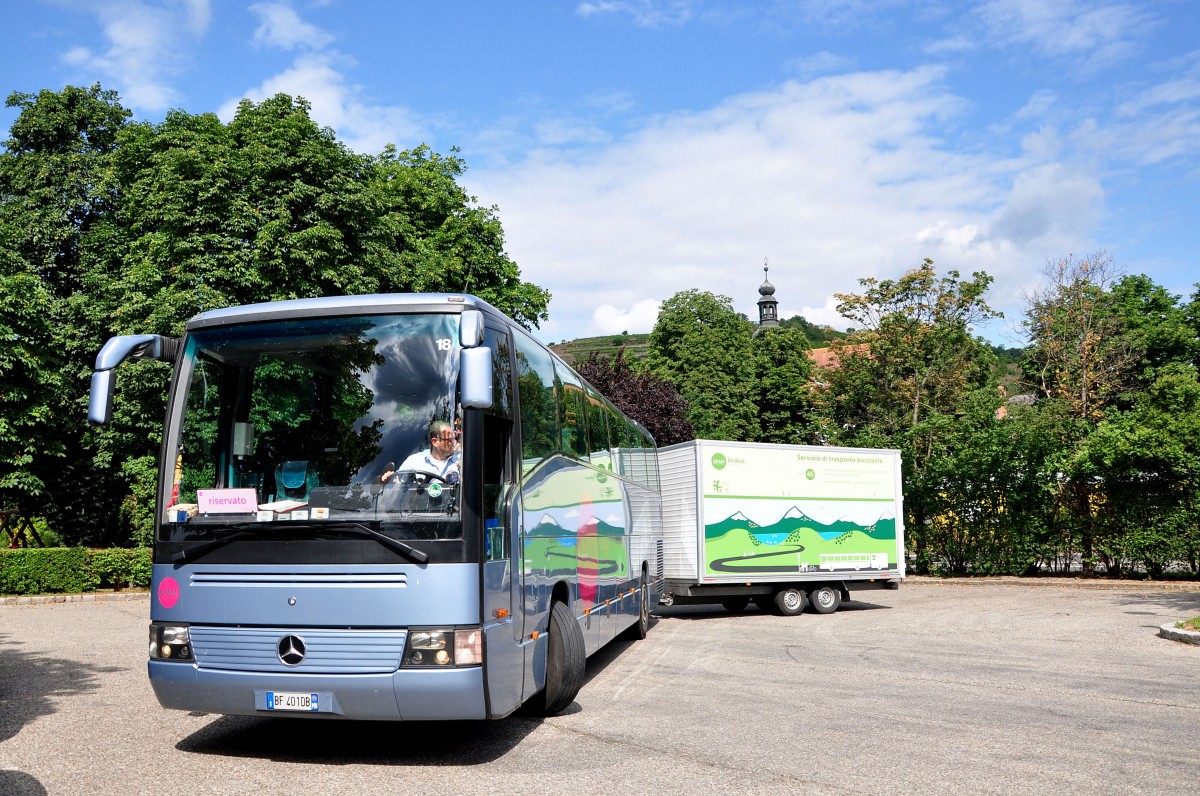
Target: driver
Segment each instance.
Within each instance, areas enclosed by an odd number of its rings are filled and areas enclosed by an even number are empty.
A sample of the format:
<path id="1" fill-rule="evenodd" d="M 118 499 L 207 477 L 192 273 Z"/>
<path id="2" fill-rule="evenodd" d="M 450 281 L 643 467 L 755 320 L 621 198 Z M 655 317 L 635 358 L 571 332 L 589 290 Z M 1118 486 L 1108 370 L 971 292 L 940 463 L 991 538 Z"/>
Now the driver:
<path id="1" fill-rule="evenodd" d="M 397 472 L 414 472 L 430 474 L 438 477 L 449 483 L 458 483 L 460 468 L 460 452 L 458 448 L 456 435 L 452 426 L 444 420 L 434 420 L 429 427 L 429 447 L 413 454 L 403 461 L 397 471 L 389 469 L 384 472 L 381 479 L 385 484 Z"/>

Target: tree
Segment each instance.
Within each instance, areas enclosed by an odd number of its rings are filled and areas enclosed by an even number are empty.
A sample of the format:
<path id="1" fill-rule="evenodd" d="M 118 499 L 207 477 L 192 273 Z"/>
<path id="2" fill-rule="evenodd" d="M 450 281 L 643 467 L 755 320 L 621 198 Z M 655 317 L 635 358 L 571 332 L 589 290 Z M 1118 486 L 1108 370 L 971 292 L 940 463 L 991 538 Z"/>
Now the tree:
<path id="1" fill-rule="evenodd" d="M 799 328 L 779 326 L 758 329 L 752 339 L 755 397 L 759 427 L 754 439 L 761 442 L 796 444 L 810 444 L 824 441 L 828 433 L 818 414 L 815 403 L 812 361 L 806 356 L 811 344 Z"/>
<path id="2" fill-rule="evenodd" d="M 752 440 L 757 432 L 756 412 L 753 400 L 753 370 L 751 348 L 751 326 L 747 319 L 734 311 L 729 298 L 698 290 L 688 290 L 676 294 L 663 303 L 650 337 L 646 363 L 649 371 L 673 383 L 689 406 L 688 417 L 697 435 L 704 438 L 731 440 Z"/>
<path id="3" fill-rule="evenodd" d="M 1166 366 L 1147 390 L 1139 395 L 1132 409 L 1106 418 L 1082 444 L 1073 469 L 1076 477 L 1102 481 L 1103 497 L 1098 500 L 1096 553 L 1112 573 L 1119 573 L 1127 563 L 1139 562 L 1152 577 L 1160 577 L 1169 563 L 1186 560 L 1193 574 L 1200 573 L 1200 382 L 1190 364 L 1177 363 Z"/>
<path id="4" fill-rule="evenodd" d="M 108 310 L 97 308 L 86 292 L 89 257 L 87 240 L 92 231 L 113 213 L 117 195 L 107 176 L 118 136 L 130 115 L 114 94 L 95 85 L 88 89 L 69 87 L 60 92 L 14 93 L 7 98 L 7 106 L 22 109 L 0 154 L 0 331 L 6 341 L 0 364 L 0 504 L 17 506 L 26 515 L 47 516 L 70 544 L 89 534 L 94 539 L 110 538 L 123 490 L 109 474 L 92 467 L 93 451 L 84 428 L 83 400 L 100 336 L 97 320 Z M 88 523 L 77 520 L 90 513 Z"/>
<path id="5" fill-rule="evenodd" d="M 904 466 L 910 538 L 921 565 L 929 560 L 925 542 L 926 522 L 939 507 L 928 501 L 935 493 L 910 488 L 923 480 L 925 470 L 934 459 L 950 454 L 949 431 L 968 394 L 990 384 L 994 359 L 989 347 L 971 334 L 973 324 L 999 315 L 984 300 L 993 278 L 978 271 L 969 282 L 961 280 L 956 270 L 939 279 L 929 259 L 897 280 L 862 279 L 862 294 L 837 294 L 839 311 L 860 328 L 830 345 L 839 363 L 817 375 L 826 386 L 824 392 L 837 442 L 859 446 L 900 448 Z"/>
<path id="6" fill-rule="evenodd" d="M 631 368 L 621 349 L 614 358 L 602 358 L 594 353 L 576 367 L 580 375 L 613 403 L 622 412 L 642 425 L 654 438 L 660 447 L 692 439 L 696 436 L 688 419 L 688 405 L 669 381 L 648 372 L 638 373 Z"/>
<path id="7" fill-rule="evenodd" d="M 371 156 L 355 154 L 310 118 L 308 103 L 282 94 L 259 103 L 244 101 L 228 125 L 213 115 L 171 111 L 160 124 L 130 123 L 115 94 L 96 87 L 9 97 L 9 104 L 23 108 L 0 160 L 0 241 L 12 252 L 0 262 L 0 278 L 29 273 L 40 282 L 13 286 L 13 301 L 0 302 L 0 324 L 31 340 L 30 349 L 54 354 L 33 368 L 17 368 L 0 356 L 0 374 L 19 379 L 15 390 L 3 394 L 23 401 L 21 418 L 37 417 L 53 443 L 23 454 L 27 431 L 0 432 L 0 453 L 32 477 L 17 482 L 0 469 L 0 481 L 33 496 L 43 483 L 68 477 L 76 488 L 40 508 L 62 510 L 85 535 L 69 540 L 96 544 L 116 540 L 118 503 L 135 525 L 135 539 L 148 539 L 167 370 L 163 363 L 143 362 L 119 370 L 119 401 L 109 429 L 85 430 L 83 419 L 92 360 L 105 339 L 113 334 L 149 332 L 176 335 L 196 312 L 244 303 L 325 295 L 417 291 L 475 292 L 531 328 L 546 316 L 549 293 L 520 280 L 518 267 L 503 251 L 503 233 L 495 208 L 482 208 L 456 183 L 466 167 L 456 156 L 442 157 L 425 148 Z M 45 303 L 45 316 L 27 311 Z M 47 373 L 62 375 L 59 386 Z M 67 460 L 54 466 L 55 453 Z"/>
<path id="8" fill-rule="evenodd" d="M 1026 294 L 1026 319 L 1023 324 L 1029 336 L 1026 377 L 1041 394 L 1063 400 L 1077 416 L 1095 422 L 1101 418 L 1108 403 L 1135 384 L 1136 367 L 1144 353 L 1122 315 L 1116 311 L 1107 292 L 1118 272 L 1111 257 L 1103 251 L 1081 260 L 1068 256 L 1047 264 L 1044 272 L 1049 284 Z"/>
<path id="9" fill-rule="evenodd" d="M 952 412 L 965 394 L 986 381 L 986 367 L 992 361 L 986 346 L 971 334 L 974 324 L 1002 315 L 986 305 L 985 297 L 993 278 L 978 271 L 969 282 L 960 280 L 959 273 L 953 270 L 939 280 L 932 261 L 928 259 L 896 280 L 860 279 L 865 291 L 860 294 L 837 294 L 839 313 L 862 327 L 832 345 L 841 365 L 828 375 L 835 389 L 853 380 L 855 395 L 843 394 L 853 412 L 843 420 L 857 426 L 864 422 L 877 426 L 885 436 L 894 436 L 917 425 L 929 412 Z M 863 374 L 874 384 L 864 383 Z"/>
<path id="10" fill-rule="evenodd" d="M 1042 396 L 1059 401 L 1076 421 L 1073 437 L 1062 439 L 1062 478 L 1055 484 L 1060 508 L 1078 540 L 1084 574 L 1092 574 L 1098 554 L 1106 558 L 1111 572 L 1121 566 L 1119 558 L 1110 557 L 1098 540 L 1113 533 L 1099 508 L 1106 503 L 1107 478 L 1095 468 L 1097 458 L 1086 453 L 1088 439 L 1106 417 L 1116 418 L 1157 369 L 1170 362 L 1188 358 L 1189 348 L 1184 314 L 1175 307 L 1177 301 L 1144 277 L 1118 279 L 1119 271 L 1111 256 L 1101 250 L 1081 260 L 1070 256 L 1046 264 L 1047 285 L 1028 293 L 1025 326 L 1029 335 L 1028 358 L 1023 368 L 1028 381 Z"/>

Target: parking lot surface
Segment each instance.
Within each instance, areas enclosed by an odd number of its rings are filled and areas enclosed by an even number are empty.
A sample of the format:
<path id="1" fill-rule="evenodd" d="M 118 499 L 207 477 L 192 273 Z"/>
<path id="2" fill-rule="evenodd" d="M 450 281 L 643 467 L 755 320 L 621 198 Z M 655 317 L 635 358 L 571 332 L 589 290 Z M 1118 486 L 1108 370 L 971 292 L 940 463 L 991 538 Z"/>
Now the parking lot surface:
<path id="1" fill-rule="evenodd" d="M 546 720 L 521 714 L 499 722 L 384 724 L 190 714 L 160 709 L 145 674 L 147 601 L 139 599 L 0 607 L 0 793 L 5 796 L 98 794 L 429 793 L 558 794 L 568 792 L 795 794 L 801 793 L 1192 794 L 1200 790 L 1200 647 L 1158 638 L 1157 626 L 1200 614 L 1200 592 L 1193 586 L 1167 589 L 1133 585 L 1103 588 L 1010 581 L 909 581 L 898 591 L 861 592 L 834 615 L 784 618 L 749 609 L 735 616 L 714 605 L 662 608 L 647 640 L 615 643 L 588 661 L 588 682 L 566 713 Z"/>

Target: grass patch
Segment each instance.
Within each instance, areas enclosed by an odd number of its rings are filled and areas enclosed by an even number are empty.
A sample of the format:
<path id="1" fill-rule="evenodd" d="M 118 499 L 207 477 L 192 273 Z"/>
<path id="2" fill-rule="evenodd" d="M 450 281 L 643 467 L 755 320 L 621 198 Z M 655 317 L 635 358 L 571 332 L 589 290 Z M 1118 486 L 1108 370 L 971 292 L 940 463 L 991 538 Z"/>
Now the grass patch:
<path id="1" fill-rule="evenodd" d="M 1200 632 L 1200 617 L 1194 617 L 1194 618 L 1178 623 L 1177 627 L 1181 629 Z"/>

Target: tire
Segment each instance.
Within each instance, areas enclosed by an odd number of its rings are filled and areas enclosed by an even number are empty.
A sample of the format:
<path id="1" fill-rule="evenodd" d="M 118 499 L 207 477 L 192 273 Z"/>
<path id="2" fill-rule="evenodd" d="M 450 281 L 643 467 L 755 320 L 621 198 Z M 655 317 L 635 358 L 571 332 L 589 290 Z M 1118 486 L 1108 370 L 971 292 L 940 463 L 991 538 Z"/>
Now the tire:
<path id="1" fill-rule="evenodd" d="M 583 684 L 586 654 L 584 638 L 578 623 L 564 603 L 555 602 L 551 608 L 548 632 L 545 687 L 540 696 L 540 708 L 543 715 L 555 715 L 570 706 Z"/>
<path id="2" fill-rule="evenodd" d="M 641 640 L 647 637 L 650 624 L 650 604 L 648 598 L 648 590 L 646 576 L 643 571 L 639 584 L 639 603 L 638 620 L 624 632 L 624 637 L 633 640 Z"/>
<path id="3" fill-rule="evenodd" d="M 774 604 L 776 612 L 784 616 L 796 616 L 803 612 L 806 602 L 805 592 L 797 588 L 789 588 L 785 587 L 776 592 L 774 599 Z"/>
<path id="4" fill-rule="evenodd" d="M 834 586 L 827 585 L 813 588 L 809 594 L 809 601 L 814 612 L 820 614 L 831 614 L 839 608 L 842 598 L 841 591 Z"/>
<path id="5" fill-rule="evenodd" d="M 732 613 L 740 613 L 746 609 L 750 601 L 750 597 L 734 597 L 724 599 L 721 603 L 726 610 Z"/>

